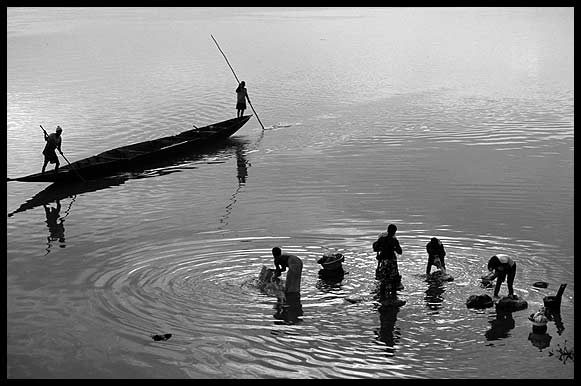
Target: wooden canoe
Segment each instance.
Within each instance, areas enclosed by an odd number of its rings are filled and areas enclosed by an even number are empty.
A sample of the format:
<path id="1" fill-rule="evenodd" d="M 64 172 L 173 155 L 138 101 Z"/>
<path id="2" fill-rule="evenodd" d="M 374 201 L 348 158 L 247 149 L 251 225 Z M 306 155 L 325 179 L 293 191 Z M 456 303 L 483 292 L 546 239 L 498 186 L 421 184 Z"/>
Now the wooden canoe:
<path id="1" fill-rule="evenodd" d="M 8 178 L 8 181 L 35 182 L 71 182 L 92 179 L 140 168 L 144 163 L 165 160 L 170 157 L 218 143 L 227 139 L 237 131 L 250 119 L 251 115 L 248 115 L 227 120 L 210 125 L 182 132 L 176 135 L 169 136 L 112 149 L 90 157 L 59 167 L 57 174 L 52 170 L 42 173 L 38 173 L 12 179 Z"/>

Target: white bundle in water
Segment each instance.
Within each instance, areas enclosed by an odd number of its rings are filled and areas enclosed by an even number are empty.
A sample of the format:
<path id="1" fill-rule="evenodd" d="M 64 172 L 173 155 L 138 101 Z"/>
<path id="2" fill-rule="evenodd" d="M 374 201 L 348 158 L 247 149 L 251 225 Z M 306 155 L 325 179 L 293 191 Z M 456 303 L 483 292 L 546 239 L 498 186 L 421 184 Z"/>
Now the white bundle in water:
<path id="1" fill-rule="evenodd" d="M 265 266 L 263 266 L 260 273 L 258 277 L 258 288 L 264 293 L 270 296 L 283 297 L 284 295 L 285 282 L 282 279 L 275 277 L 275 269 L 270 269 Z"/>

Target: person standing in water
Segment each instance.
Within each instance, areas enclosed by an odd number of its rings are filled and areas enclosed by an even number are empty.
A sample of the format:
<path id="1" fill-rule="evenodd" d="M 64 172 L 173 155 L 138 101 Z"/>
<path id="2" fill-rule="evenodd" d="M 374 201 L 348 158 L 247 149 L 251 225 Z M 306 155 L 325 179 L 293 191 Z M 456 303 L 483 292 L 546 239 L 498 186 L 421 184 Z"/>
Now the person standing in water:
<path id="1" fill-rule="evenodd" d="M 282 254 L 280 247 L 273 247 L 272 252 L 276 269 L 274 274 L 277 277 L 288 268 L 288 271 L 286 275 L 285 291 L 285 295 L 292 294 L 296 294 L 300 293 L 300 287 L 303 264 L 301 259 L 294 255 L 286 254 Z"/>
<path id="2" fill-rule="evenodd" d="M 402 250 L 398 240 L 395 236 L 397 229 L 396 225 L 390 224 L 387 229 L 387 233 L 380 234 L 377 240 L 373 244 L 373 249 L 377 254 L 378 265 L 376 269 L 376 279 L 381 282 L 380 289 L 380 297 L 384 297 L 388 293 L 395 297 L 397 290 L 403 289 L 401 282 L 401 275 L 399 274 L 396 253 L 402 255 Z"/>
<path id="3" fill-rule="evenodd" d="M 236 90 L 237 96 L 237 102 L 236 106 L 237 112 L 237 117 L 242 117 L 246 108 L 247 90 L 245 86 L 245 81 L 241 81 L 239 85 Z"/>

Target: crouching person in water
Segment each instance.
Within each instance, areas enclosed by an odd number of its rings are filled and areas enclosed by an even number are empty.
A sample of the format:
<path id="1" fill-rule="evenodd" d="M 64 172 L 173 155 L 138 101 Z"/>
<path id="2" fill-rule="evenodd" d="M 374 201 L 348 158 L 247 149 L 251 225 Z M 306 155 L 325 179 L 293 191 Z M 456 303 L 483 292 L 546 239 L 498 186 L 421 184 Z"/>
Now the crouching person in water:
<path id="1" fill-rule="evenodd" d="M 497 282 L 494 291 L 494 297 L 498 297 L 502 281 L 503 283 L 506 278 L 509 295 L 510 297 L 514 297 L 514 292 L 513 285 L 516 273 L 516 262 L 508 256 L 499 254 L 491 257 L 488 262 L 488 270 L 494 273 L 486 278 L 491 281 L 497 278 Z"/>
<path id="2" fill-rule="evenodd" d="M 444 259 L 446 252 L 442 243 L 438 238 L 434 237 L 430 241 L 426 246 L 426 248 L 428 255 L 428 260 L 426 270 L 426 276 L 430 275 L 432 264 L 438 268 L 442 271 L 442 274 L 446 274 L 446 268 Z"/>
<path id="3" fill-rule="evenodd" d="M 282 254 L 280 247 L 274 247 L 272 251 L 275 267 L 276 267 L 275 276 L 279 277 L 288 267 L 288 271 L 286 275 L 285 296 L 291 293 L 300 293 L 300 287 L 303 264 L 300 258 L 294 255 L 286 254 Z"/>
<path id="4" fill-rule="evenodd" d="M 387 229 L 387 233 L 380 234 L 378 240 L 373 243 L 373 250 L 377 253 L 376 258 L 378 261 L 378 265 L 376 269 L 376 279 L 381 282 L 380 289 L 380 297 L 383 298 L 386 294 L 390 294 L 395 298 L 396 290 L 404 289 L 401 283 L 401 275 L 399 274 L 396 253 L 402 255 L 402 250 L 398 240 L 395 236 L 397 229 L 396 225 L 390 224 Z"/>

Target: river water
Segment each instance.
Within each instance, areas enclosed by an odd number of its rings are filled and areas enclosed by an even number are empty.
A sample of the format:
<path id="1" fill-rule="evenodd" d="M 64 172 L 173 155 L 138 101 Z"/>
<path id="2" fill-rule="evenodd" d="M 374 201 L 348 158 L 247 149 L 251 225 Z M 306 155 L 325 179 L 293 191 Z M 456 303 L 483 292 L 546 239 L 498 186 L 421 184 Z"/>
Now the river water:
<path id="1" fill-rule="evenodd" d="M 246 80 L 250 99 L 263 125 L 254 117 L 226 143 L 156 169 L 101 180 L 92 189 L 78 190 L 45 205 L 59 212 L 48 214 L 42 205 L 7 217 L 7 376 L 15 378 L 573 378 L 573 362 L 560 359 L 558 349 L 574 347 L 574 163 L 573 8 L 245 8 L 7 8 L 7 176 L 14 177 L 41 171 L 43 139 L 39 124 L 52 132 L 57 124 L 63 127 L 63 153 L 71 162 L 111 148 L 171 134 L 235 117 L 235 78 L 209 35 L 215 36 L 241 81 Z M 496 253 L 509 254 L 518 264 L 514 293 L 529 302 L 527 310 L 501 315 L 492 308 L 475 312 L 464 305 L 469 295 L 493 292 L 479 283 L 488 259 Z M 398 296 L 408 303 L 399 308 L 381 308 L 375 299 L 375 258 L 370 245 L 389 223 L 396 224 L 403 253 L 398 260 L 405 288 Z M 256 278 L 263 265 L 271 266 L 274 245 L 304 260 L 300 302 L 288 308 L 256 287 Z M 447 250 L 446 264 L 455 281 L 437 284 L 425 282 L 426 244 L 432 236 L 440 237 Z M 561 283 L 566 283 L 559 320 L 549 321 L 547 334 L 533 334 L 527 316 L 541 307 L 545 295 L 554 295 Z M 7 213 L 12 212 L 50 184 L 8 182 Z M 317 260 L 326 252 L 342 252 L 347 275 L 336 281 L 319 278 Z M 153 341 L 152 334 L 173 334 L 167 341 Z M 549 283 L 547 290 L 531 286 L 537 280 Z"/>

